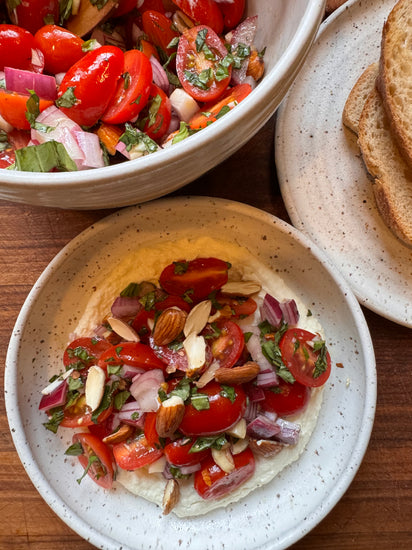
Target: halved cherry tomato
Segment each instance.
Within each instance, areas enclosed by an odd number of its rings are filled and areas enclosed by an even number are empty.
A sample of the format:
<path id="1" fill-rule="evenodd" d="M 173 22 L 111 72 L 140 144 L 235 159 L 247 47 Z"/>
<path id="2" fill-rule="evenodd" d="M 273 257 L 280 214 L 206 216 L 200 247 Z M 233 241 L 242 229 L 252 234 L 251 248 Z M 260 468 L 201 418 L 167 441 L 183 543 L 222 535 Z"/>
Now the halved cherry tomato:
<path id="1" fill-rule="evenodd" d="M 104 113 L 116 90 L 118 79 L 122 73 L 124 62 L 123 50 L 115 46 L 103 46 L 89 52 L 69 69 L 66 73 L 59 88 L 57 104 L 62 111 L 70 118 L 82 126 L 90 127 L 94 125 Z M 67 106 L 62 102 L 67 101 Z"/>
<path id="2" fill-rule="evenodd" d="M 171 464 L 178 467 L 195 465 L 204 460 L 209 456 L 211 452 L 209 448 L 198 452 L 190 452 L 195 440 L 186 438 L 182 438 L 169 443 L 165 446 L 164 451 L 167 461 Z"/>
<path id="3" fill-rule="evenodd" d="M 97 364 L 102 368 L 106 370 L 108 366 L 119 366 L 124 364 L 141 368 L 145 370 L 160 369 L 165 370 L 165 364 L 157 357 L 149 346 L 139 342 L 122 342 L 117 345 L 113 345 L 103 353 L 101 355 Z"/>
<path id="4" fill-rule="evenodd" d="M 122 76 L 119 80 L 115 94 L 112 98 L 104 114 L 101 118 L 103 122 L 113 124 L 120 124 L 134 120 L 147 103 L 151 89 L 153 75 L 152 74 L 152 67 L 149 58 L 138 49 L 129 50 L 124 53 L 124 66 Z"/>
<path id="5" fill-rule="evenodd" d="M 38 30 L 34 36 L 34 46 L 43 53 L 45 66 L 45 71 L 54 74 L 65 72 L 87 53 L 82 51 L 83 40 L 77 35 L 66 29 L 56 25 L 45 25 Z"/>
<path id="6" fill-rule="evenodd" d="M 197 410 L 191 403 L 186 405 L 184 417 L 180 425 L 179 430 L 185 435 L 214 435 L 224 432 L 238 422 L 243 415 L 246 407 L 246 395 L 242 387 L 238 385 L 233 386 L 235 394 L 233 402 L 225 393 L 225 389 L 219 382 L 211 381 L 198 392 L 208 397 L 209 405 L 208 409 Z"/>
<path id="7" fill-rule="evenodd" d="M 9 12 L 10 20 L 15 24 L 28 30 L 33 34 L 47 22 L 57 23 L 59 19 L 59 14 L 60 10 L 59 5 L 59 0 L 28 0 L 30 1 L 13 2 L 13 9 L 9 8 Z"/>
<path id="8" fill-rule="evenodd" d="M 162 89 L 153 83 L 151 85 L 149 99 L 145 108 L 141 114 L 142 120 L 140 121 L 143 126 L 142 130 L 152 139 L 155 141 L 159 141 L 166 133 L 169 127 L 171 120 L 171 103 L 169 98 Z"/>
<path id="9" fill-rule="evenodd" d="M 0 168 L 6 168 L 11 165 L 14 164 L 15 160 L 15 154 L 13 150 L 11 148 L 0 153 Z"/>
<path id="10" fill-rule="evenodd" d="M 197 24 L 204 24 L 210 26 L 217 34 L 221 34 L 223 30 L 223 17 L 220 8 L 215 1 L 211 0 L 172 0 L 176 5 Z"/>
<path id="11" fill-rule="evenodd" d="M 100 355 L 108 349 L 112 347 L 110 343 L 103 339 L 88 337 L 81 337 L 72 341 L 66 348 L 63 355 L 63 363 L 67 369 L 73 367 L 79 370 L 91 366 L 92 364 L 96 364 L 100 357 Z"/>
<path id="12" fill-rule="evenodd" d="M 159 436 L 156 429 L 156 412 L 147 412 L 145 416 L 144 430 L 144 434 L 147 442 L 149 446 L 157 448 L 161 448 L 161 444 Z"/>
<path id="13" fill-rule="evenodd" d="M 4 70 L 4 66 L 27 70 L 31 70 L 32 50 L 34 46 L 34 37 L 29 31 L 16 25 L 0 24 L 0 70 Z"/>
<path id="14" fill-rule="evenodd" d="M 225 114 L 249 95 L 252 90 L 251 86 L 245 82 L 229 89 L 224 93 L 222 98 L 216 103 L 211 105 L 204 105 L 201 110 L 192 117 L 188 123 L 191 129 L 200 129 L 205 127 Z"/>
<path id="15" fill-rule="evenodd" d="M 155 354 L 164 364 L 164 368 L 168 367 L 176 369 L 182 371 L 187 371 L 189 367 L 188 363 L 188 359 L 186 354 L 183 349 L 175 349 L 166 345 L 160 346 L 155 344 L 152 337 L 149 338 L 150 345 L 153 350 Z"/>
<path id="16" fill-rule="evenodd" d="M 211 348 L 214 359 L 218 361 L 221 367 L 230 368 L 238 361 L 244 348 L 244 334 L 238 324 L 230 320 L 217 320 L 216 325 L 220 331 L 220 333 L 218 337 L 212 341 Z"/>
<path id="17" fill-rule="evenodd" d="M 92 425 L 94 423 L 92 419 L 92 413 L 86 405 L 85 397 L 81 396 L 71 407 L 64 409 L 64 418 L 60 424 L 62 427 L 73 428 L 83 427 Z M 103 423 L 112 413 L 112 407 L 110 406 L 99 415 L 97 419 L 97 423 Z"/>
<path id="18" fill-rule="evenodd" d="M 149 339 L 151 332 L 151 327 L 150 322 L 154 320 L 155 314 L 153 310 L 148 311 L 143 308 L 135 317 L 131 324 L 132 328 L 136 331 L 142 343 L 147 344 L 149 343 Z"/>
<path id="19" fill-rule="evenodd" d="M 154 56 L 159 62 L 160 60 L 159 55 L 157 50 L 154 45 L 147 40 L 143 39 L 139 39 L 138 46 L 139 50 L 143 53 L 150 59 L 151 56 Z"/>
<path id="20" fill-rule="evenodd" d="M 157 47 L 164 52 L 167 57 L 171 55 L 176 50 L 168 45 L 175 39 L 179 38 L 180 34 L 174 28 L 172 21 L 161 12 L 153 10 L 146 10 L 142 16 L 142 25 L 144 33 L 148 36 L 150 42 L 151 42 Z"/>
<path id="21" fill-rule="evenodd" d="M 225 473 L 215 462 L 211 456 L 202 463 L 202 468 L 194 473 L 194 487 L 198 494 L 204 499 L 217 499 L 233 491 L 245 482 L 253 475 L 255 468 L 255 460 L 251 450 L 248 448 L 242 452 L 233 456 L 235 468 L 231 473 Z"/>
<path id="22" fill-rule="evenodd" d="M 263 390 L 265 399 L 259 403 L 263 410 L 276 413 L 281 416 L 287 416 L 298 412 L 304 409 L 310 397 L 310 389 L 307 387 L 297 382 L 291 383 L 285 382 L 283 379 L 279 378 L 279 385 L 272 388 L 266 389 Z"/>
<path id="23" fill-rule="evenodd" d="M 27 108 L 27 102 L 30 96 L 17 93 L 18 92 L 9 92 L 4 90 L 0 90 L 0 115 L 10 124 L 16 129 L 25 130 L 30 130 L 30 124 L 26 118 Z M 39 108 L 40 112 L 53 105 L 53 101 L 46 100 L 40 98 L 39 103 Z"/>
<path id="24" fill-rule="evenodd" d="M 137 0 L 119 0 L 117 8 L 116 8 L 112 11 L 110 16 L 116 18 L 121 16 L 131 11 L 135 8 L 137 4 Z"/>
<path id="25" fill-rule="evenodd" d="M 163 450 L 149 445 L 144 435 L 140 435 L 130 441 L 126 441 L 118 443 L 113 446 L 113 454 L 116 462 L 119 467 L 125 470 L 132 471 L 154 462 L 160 458 L 163 454 Z"/>
<path id="26" fill-rule="evenodd" d="M 189 303 L 179 296 L 168 295 L 164 300 L 159 301 L 155 303 L 154 307 L 156 311 L 162 311 L 170 307 L 177 307 L 184 311 L 188 312 L 192 309 Z"/>
<path id="27" fill-rule="evenodd" d="M 249 297 L 247 299 L 237 298 L 222 294 L 218 294 L 215 298 L 215 302 L 217 302 L 223 308 L 219 310 L 221 312 L 221 316 L 228 317 L 244 318 L 252 314 L 256 311 L 257 307 L 256 301 L 253 298 Z"/>
<path id="28" fill-rule="evenodd" d="M 233 0 L 230 2 L 220 2 L 219 7 L 223 15 L 224 27 L 229 30 L 235 28 L 239 23 L 245 10 L 245 6 L 246 0 Z"/>
<path id="29" fill-rule="evenodd" d="M 110 489 L 112 485 L 114 473 L 113 466 L 113 458 L 108 446 L 103 443 L 98 437 L 92 434 L 84 433 L 75 433 L 72 439 L 73 443 L 80 442 L 83 448 L 84 453 L 78 456 L 79 461 L 83 468 L 87 470 L 87 474 L 100 486 L 106 489 Z"/>
<path id="30" fill-rule="evenodd" d="M 212 292 L 220 288 L 227 282 L 229 265 L 221 259 L 212 258 L 198 258 L 189 261 L 183 260 L 169 264 L 162 272 L 159 278 L 160 284 L 164 290 L 170 294 L 175 295 L 182 296 L 186 294 L 188 298 L 195 302 L 200 301 L 207 297 Z"/>
<path id="31" fill-rule="evenodd" d="M 230 82 L 232 67 L 224 61 L 228 53 L 223 41 L 211 28 L 205 25 L 199 25 L 184 31 L 179 41 L 176 60 L 176 72 L 185 91 L 199 102 L 213 101 L 219 98 L 227 88 Z"/>
<path id="32" fill-rule="evenodd" d="M 296 328 L 292 328 L 287 330 L 281 339 L 279 345 L 283 361 L 296 380 L 305 386 L 316 387 L 323 385 L 329 377 L 331 370 L 331 359 L 324 342 L 320 350 L 316 350 L 314 347 L 319 339 L 316 335 L 303 329 Z"/>

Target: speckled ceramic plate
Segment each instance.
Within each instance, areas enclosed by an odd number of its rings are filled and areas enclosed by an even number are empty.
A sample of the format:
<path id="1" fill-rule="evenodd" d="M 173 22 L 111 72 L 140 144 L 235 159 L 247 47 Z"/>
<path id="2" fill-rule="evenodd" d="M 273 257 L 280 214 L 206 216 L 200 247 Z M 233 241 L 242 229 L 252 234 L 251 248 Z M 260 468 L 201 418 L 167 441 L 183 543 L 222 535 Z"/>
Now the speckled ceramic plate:
<path id="1" fill-rule="evenodd" d="M 350 1 L 336 12 L 323 24 L 305 65 L 279 110 L 276 134 L 276 163 L 282 194 L 293 224 L 306 234 L 324 250 L 342 273 L 363 305 L 383 316 L 405 326 L 412 327 L 412 250 L 401 243 L 384 224 L 376 207 L 372 188 L 357 147 L 356 136 L 342 125 L 341 116 L 345 101 L 356 80 L 369 64 L 379 59 L 382 27 L 396 0 L 363 0 L 358 2 Z"/>
<path id="2" fill-rule="evenodd" d="M 266 213 L 240 203 L 208 198 L 177 198 L 158 201 L 120 211 L 89 228 L 61 251 L 37 281 L 24 305 L 13 332 L 6 361 L 5 386 L 6 407 L 11 430 L 18 453 L 32 481 L 44 499 L 71 528 L 98 547 L 112 550 L 190 548 L 194 550 L 284 549 L 307 533 L 330 511 L 350 484 L 360 464 L 368 443 L 373 422 L 376 396 L 376 378 L 374 356 L 369 332 L 359 305 L 346 283 L 326 257 L 294 228 Z M 204 234 L 243 245 L 284 278 L 289 287 L 307 304 L 323 324 L 334 365 L 339 362 L 343 368 L 334 368 L 324 393 L 324 400 L 317 426 L 308 446 L 299 460 L 285 469 L 272 483 L 255 491 L 242 501 L 204 516 L 182 520 L 170 515 L 164 516 L 157 506 L 133 496 L 119 486 L 107 493 L 86 477 L 78 486 L 78 465 L 63 454 L 70 441 L 70 433 L 63 429 L 56 436 L 43 428 L 44 415 L 38 411 L 40 391 L 59 364 L 59 358 L 93 290 L 95 278 L 109 272 L 115 263 L 137 247 L 148 243 Z"/>

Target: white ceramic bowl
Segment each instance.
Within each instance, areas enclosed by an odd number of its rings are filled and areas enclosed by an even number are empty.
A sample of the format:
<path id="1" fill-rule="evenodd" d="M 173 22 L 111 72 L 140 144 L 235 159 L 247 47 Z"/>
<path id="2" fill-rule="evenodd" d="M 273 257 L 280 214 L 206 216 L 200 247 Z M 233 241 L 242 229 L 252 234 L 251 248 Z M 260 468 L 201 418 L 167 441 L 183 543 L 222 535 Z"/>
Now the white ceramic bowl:
<path id="1" fill-rule="evenodd" d="M 0 198 L 23 203 L 75 209 L 106 208 L 129 205 L 159 197 L 179 188 L 192 181 L 227 158 L 251 138 L 267 121 L 277 108 L 297 73 L 311 45 L 323 16 L 325 0 L 247 0 L 249 15 L 259 14 L 259 21 L 256 42 L 259 48 L 266 47 L 265 59 L 266 74 L 252 94 L 230 113 L 199 133 L 172 147 L 142 158 L 103 168 L 79 172 L 53 173 L 34 173 L 0 170 Z"/>

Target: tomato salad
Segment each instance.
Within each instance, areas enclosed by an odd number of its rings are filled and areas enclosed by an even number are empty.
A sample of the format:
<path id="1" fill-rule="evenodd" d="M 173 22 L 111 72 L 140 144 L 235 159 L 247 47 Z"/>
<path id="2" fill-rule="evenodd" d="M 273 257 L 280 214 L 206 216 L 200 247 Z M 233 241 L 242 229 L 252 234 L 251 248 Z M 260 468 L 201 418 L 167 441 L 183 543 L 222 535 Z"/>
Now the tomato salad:
<path id="1" fill-rule="evenodd" d="M 141 157 L 182 141 L 223 116 L 248 96 L 264 72 L 263 50 L 259 52 L 255 45 L 257 16 L 245 17 L 245 0 L 220 1 L 208 0 L 82 0 L 80 4 L 71 0 L 7 0 L 0 17 L 0 168 L 30 171 L 73 171 L 99 167 Z"/>
<path id="2" fill-rule="evenodd" d="M 192 480 L 192 487 L 203 501 L 219 499 L 231 493 L 252 477 L 258 457 L 269 460 L 283 450 L 298 445 L 300 434 L 299 415 L 305 411 L 313 392 L 325 384 L 331 372 L 331 359 L 323 337 L 299 327 L 300 313 L 294 298 L 280 301 L 263 289 L 258 281 L 239 279 L 228 262 L 215 256 L 173 262 L 163 268 L 156 283 L 147 281 L 131 282 L 113 301 L 110 312 L 95 329 L 93 335 L 75 338 L 66 348 L 63 355 L 64 371 L 53 377 L 43 392 L 39 408 L 47 414 L 46 428 L 56 433 L 60 427 L 74 428 L 73 443 L 65 454 L 77 456 L 84 471 L 78 482 L 87 474 L 99 485 L 110 489 L 117 473 L 143 471 L 164 481 L 163 513 L 168 514 L 179 501 L 180 483 Z"/>

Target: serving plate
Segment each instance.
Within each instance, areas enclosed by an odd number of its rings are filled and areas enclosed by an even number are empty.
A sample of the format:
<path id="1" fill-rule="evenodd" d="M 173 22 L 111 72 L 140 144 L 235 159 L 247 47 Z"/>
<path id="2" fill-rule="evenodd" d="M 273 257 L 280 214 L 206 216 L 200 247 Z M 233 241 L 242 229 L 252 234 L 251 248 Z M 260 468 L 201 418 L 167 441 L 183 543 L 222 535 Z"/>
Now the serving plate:
<path id="1" fill-rule="evenodd" d="M 325 251 L 344 276 L 361 303 L 377 313 L 399 324 L 412 327 L 412 303 L 410 291 L 412 284 L 412 250 L 400 242 L 385 225 L 376 207 L 372 187 L 358 149 L 355 134 L 344 127 L 341 121 L 343 107 L 350 91 L 357 79 L 369 64 L 379 59 L 382 28 L 386 18 L 395 4 L 395 0 L 363 0 L 349 2 L 341 7 L 322 25 L 306 63 L 278 111 L 275 146 L 277 172 L 282 195 L 293 224 L 307 235 Z"/>
<path id="2" fill-rule="evenodd" d="M 82 233 L 64 248 L 48 266 L 32 289 L 21 311 L 11 338 L 6 362 L 5 383 L 5 399 L 10 428 L 20 459 L 36 488 L 58 516 L 80 535 L 99 548 L 132 550 L 154 548 L 159 550 L 179 547 L 197 550 L 227 549 L 282 549 L 297 541 L 316 525 L 336 504 L 353 479 L 367 447 L 374 418 L 376 395 L 375 359 L 369 332 L 359 304 L 345 281 L 324 254 L 296 229 L 271 215 L 241 203 L 202 197 L 184 197 L 159 200 L 123 210 L 100 221 Z M 192 238 L 206 235 L 242 245 L 282 277 L 293 292 L 307 304 L 323 325 L 332 359 L 334 368 L 324 393 L 324 401 L 314 434 L 299 461 L 286 468 L 274 481 L 235 504 L 199 517 L 182 520 L 170 515 L 164 516 L 157 506 L 133 496 L 117 485 L 110 493 L 98 487 L 87 477 L 78 486 L 78 464 L 63 454 L 70 442 L 71 432 L 61 429 L 56 436 L 43 428 L 44 414 L 38 411 L 40 391 L 58 368 L 62 352 L 93 291 L 96 280 L 109 274 L 115 264 L 140 246 L 183 238 L 188 235 Z"/>

